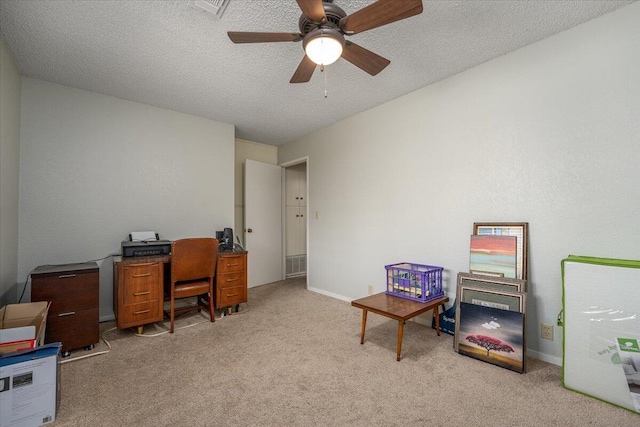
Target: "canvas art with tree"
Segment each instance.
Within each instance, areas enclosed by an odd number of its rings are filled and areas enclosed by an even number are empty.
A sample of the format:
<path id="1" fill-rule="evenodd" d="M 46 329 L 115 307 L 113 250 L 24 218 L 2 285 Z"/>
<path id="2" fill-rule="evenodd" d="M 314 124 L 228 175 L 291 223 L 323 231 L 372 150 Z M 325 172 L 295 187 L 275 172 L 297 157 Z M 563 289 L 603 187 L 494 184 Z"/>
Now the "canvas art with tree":
<path id="1" fill-rule="evenodd" d="M 458 352 L 465 355 L 512 370 L 522 373 L 524 369 L 524 318 L 523 313 L 485 306 L 482 301 L 475 301 L 479 304 L 461 302 L 460 307 Z"/>
<path id="2" fill-rule="evenodd" d="M 487 351 L 486 355 L 488 358 L 491 350 L 498 352 L 515 352 L 514 348 L 509 344 L 498 339 L 493 337 L 482 335 L 469 335 L 464 338 L 468 341 L 486 349 Z"/>

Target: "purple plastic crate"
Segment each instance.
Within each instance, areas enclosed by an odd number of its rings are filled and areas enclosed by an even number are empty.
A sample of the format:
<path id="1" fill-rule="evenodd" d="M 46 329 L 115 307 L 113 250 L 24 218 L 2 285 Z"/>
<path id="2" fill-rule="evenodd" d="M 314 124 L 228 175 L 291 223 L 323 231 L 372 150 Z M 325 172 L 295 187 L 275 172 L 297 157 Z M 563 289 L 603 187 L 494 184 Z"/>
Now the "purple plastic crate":
<path id="1" fill-rule="evenodd" d="M 404 262 L 385 266 L 387 273 L 387 283 L 386 294 L 397 296 L 418 301 L 425 302 L 443 296 L 442 279 L 443 268 L 441 267 Z"/>

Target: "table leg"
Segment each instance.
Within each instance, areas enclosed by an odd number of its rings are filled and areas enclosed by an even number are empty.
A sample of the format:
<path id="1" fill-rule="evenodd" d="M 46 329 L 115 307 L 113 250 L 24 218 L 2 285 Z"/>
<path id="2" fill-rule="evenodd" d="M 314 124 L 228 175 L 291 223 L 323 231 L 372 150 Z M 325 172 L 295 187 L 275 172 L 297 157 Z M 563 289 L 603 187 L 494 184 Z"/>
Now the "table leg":
<path id="1" fill-rule="evenodd" d="M 139 327 L 138 325 L 137 331 L 138 335 L 142 335 L 143 334 L 144 326 L 145 325 L 140 325 Z"/>
<path id="2" fill-rule="evenodd" d="M 363 309 L 362 319 L 361 332 L 361 342 L 359 343 L 363 344 L 364 342 L 365 330 L 366 326 L 367 314 L 367 310 L 365 310 Z"/>
<path id="3" fill-rule="evenodd" d="M 399 320 L 398 331 L 397 352 L 397 361 L 400 361 L 401 349 L 402 345 L 403 333 L 404 325 L 405 321 Z"/>
<path id="4" fill-rule="evenodd" d="M 435 319 L 435 325 L 438 337 L 439 336 L 440 336 L 439 317 L 438 309 L 439 307 L 440 306 L 436 305 L 433 310 L 434 315 Z"/>

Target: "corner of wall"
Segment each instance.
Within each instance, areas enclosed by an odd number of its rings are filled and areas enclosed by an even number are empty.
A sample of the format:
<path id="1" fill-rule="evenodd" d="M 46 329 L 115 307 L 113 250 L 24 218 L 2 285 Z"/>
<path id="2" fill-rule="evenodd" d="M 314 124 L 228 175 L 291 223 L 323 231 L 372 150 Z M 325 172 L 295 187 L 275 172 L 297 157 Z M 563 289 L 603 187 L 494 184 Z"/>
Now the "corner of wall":
<path id="1" fill-rule="evenodd" d="M 18 235 L 19 177 L 20 130 L 21 120 L 21 77 L 4 38 L 0 35 L 0 150 L 2 154 L 0 158 L 0 204 L 1 208 L 0 225 L 0 305 L 17 302 Z"/>

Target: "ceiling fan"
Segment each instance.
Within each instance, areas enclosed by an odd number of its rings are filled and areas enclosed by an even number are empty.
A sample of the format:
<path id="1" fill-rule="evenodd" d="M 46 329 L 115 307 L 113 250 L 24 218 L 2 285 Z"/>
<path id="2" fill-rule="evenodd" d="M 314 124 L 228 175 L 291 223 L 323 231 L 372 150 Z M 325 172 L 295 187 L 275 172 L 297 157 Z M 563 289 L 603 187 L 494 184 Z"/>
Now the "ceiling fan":
<path id="1" fill-rule="evenodd" d="M 377 74 L 389 65 L 390 61 L 344 38 L 349 36 L 419 14 L 423 11 L 422 0 L 380 0 L 353 13 L 348 15 L 331 0 L 296 0 L 302 12 L 298 24 L 300 33 L 242 32 L 229 31 L 228 35 L 233 43 L 295 42 L 302 41 L 305 54 L 289 83 L 303 83 L 309 81 L 317 65 L 325 66 L 332 63 L 341 57 L 373 76 Z"/>

